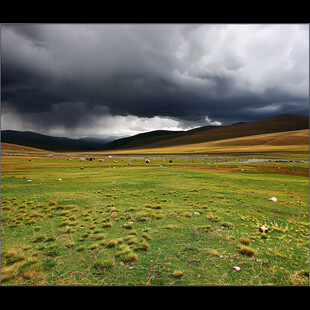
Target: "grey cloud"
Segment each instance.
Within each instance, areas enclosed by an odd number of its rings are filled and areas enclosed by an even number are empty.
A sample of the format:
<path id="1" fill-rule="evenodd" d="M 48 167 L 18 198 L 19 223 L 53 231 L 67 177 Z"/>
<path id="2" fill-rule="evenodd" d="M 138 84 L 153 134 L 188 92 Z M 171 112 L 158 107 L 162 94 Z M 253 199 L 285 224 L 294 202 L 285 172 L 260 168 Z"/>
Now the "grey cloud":
<path id="1" fill-rule="evenodd" d="M 157 116 L 179 121 L 179 127 L 207 125 L 206 117 L 213 122 L 218 121 L 224 124 L 233 121 L 248 121 L 271 116 L 277 113 L 308 113 L 309 78 L 307 69 L 309 65 L 309 28 L 297 25 L 208 25 L 195 24 L 185 25 L 171 24 L 146 25 L 105 24 L 17 24 L 15 25 L 2 25 L 1 32 L 2 60 L 2 104 L 4 111 L 10 111 L 31 123 L 35 123 L 47 128 L 59 125 L 69 129 L 86 123 L 91 127 L 91 120 L 99 115 L 118 116 L 134 116 L 150 118 Z"/>

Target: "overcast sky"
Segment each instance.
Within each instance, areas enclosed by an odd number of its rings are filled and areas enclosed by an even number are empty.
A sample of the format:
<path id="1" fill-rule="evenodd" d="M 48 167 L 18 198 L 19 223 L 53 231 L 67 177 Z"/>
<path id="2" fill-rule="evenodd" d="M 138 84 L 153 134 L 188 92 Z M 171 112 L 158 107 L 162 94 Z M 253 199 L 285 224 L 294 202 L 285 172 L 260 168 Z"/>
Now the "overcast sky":
<path id="1" fill-rule="evenodd" d="M 253 121 L 285 113 L 308 114 L 309 110 L 309 25 L 288 24 L 100 24 L 1 24 L 1 129 L 28 130 L 46 134 L 62 136 L 125 136 L 158 129 L 181 130 L 207 125 L 223 125 L 243 121 Z"/>

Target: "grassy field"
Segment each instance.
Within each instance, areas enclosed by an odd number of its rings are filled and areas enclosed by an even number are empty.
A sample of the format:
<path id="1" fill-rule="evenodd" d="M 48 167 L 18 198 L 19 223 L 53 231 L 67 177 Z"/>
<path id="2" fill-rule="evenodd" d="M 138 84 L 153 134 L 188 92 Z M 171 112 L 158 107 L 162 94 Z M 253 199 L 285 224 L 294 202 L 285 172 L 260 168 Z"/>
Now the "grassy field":
<path id="1" fill-rule="evenodd" d="M 1 285 L 309 285 L 309 164 L 289 163 L 274 163 L 243 165 L 239 164 L 223 166 L 133 166 L 119 165 L 114 168 L 100 166 L 98 161 L 80 163 L 76 158 L 71 161 L 65 159 L 9 156 L 1 156 Z M 264 225 L 270 230 L 263 234 L 259 228 Z M 274 196 L 278 198 L 277 202 L 269 201 Z M 241 267 L 239 272 L 233 267 Z M 85 166 L 84 170 L 79 169 L 81 165 Z"/>

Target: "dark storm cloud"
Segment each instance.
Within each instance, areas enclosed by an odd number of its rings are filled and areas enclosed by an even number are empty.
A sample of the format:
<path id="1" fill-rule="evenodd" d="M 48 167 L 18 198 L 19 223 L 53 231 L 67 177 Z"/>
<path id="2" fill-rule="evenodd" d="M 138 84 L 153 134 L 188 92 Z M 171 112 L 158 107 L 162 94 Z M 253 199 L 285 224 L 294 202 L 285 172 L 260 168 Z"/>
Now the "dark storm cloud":
<path id="1" fill-rule="evenodd" d="M 16 119 L 45 129 L 56 127 L 66 129 L 79 127 L 83 129 L 99 121 L 100 117 L 115 117 L 115 121 L 137 122 L 129 116 L 141 118 L 143 124 L 143 118 L 149 118 L 157 124 L 155 117 L 167 118 L 178 122 L 177 128 L 204 125 L 217 121 L 223 123 L 254 120 L 283 113 L 308 113 L 309 80 L 308 71 L 309 34 L 307 25 L 177 25 L 69 24 L 14 24 L 1 26 L 2 68 L 2 111 L 11 115 L 7 119 Z M 3 123 L 7 124 L 6 115 L 3 113 Z M 108 124 L 101 123 L 103 128 Z"/>

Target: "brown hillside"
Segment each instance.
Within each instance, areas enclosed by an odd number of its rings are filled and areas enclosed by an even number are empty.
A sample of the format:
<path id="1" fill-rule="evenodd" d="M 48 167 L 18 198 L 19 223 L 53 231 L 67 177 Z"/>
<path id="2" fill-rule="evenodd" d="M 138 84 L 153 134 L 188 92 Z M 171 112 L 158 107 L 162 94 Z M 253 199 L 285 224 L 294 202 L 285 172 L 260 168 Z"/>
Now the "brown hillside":
<path id="1" fill-rule="evenodd" d="M 300 152 L 309 153 L 309 129 L 301 130 L 281 132 L 234 138 L 207 142 L 186 144 L 174 146 L 170 146 L 159 148 L 132 149 L 125 152 L 128 154 L 164 154 L 199 153 L 243 153 L 288 152 Z M 119 150 L 117 151 L 112 151 L 111 154 L 118 154 L 123 152 Z"/>
<path id="2" fill-rule="evenodd" d="M 309 128 L 309 116 L 288 114 L 284 114 L 279 116 L 263 120 L 253 122 L 234 125 L 210 127 L 210 126 L 203 127 L 187 131 L 184 135 L 163 141 L 143 145 L 138 148 L 159 148 L 200 143 L 205 142 L 241 137 L 255 135 L 279 132 L 307 129 Z"/>
<path id="3" fill-rule="evenodd" d="M 41 154 L 48 154 L 52 152 L 48 151 L 30 147 L 19 145 L 1 142 L 1 152 L 4 153 L 27 153 L 32 154 L 30 153 Z"/>

